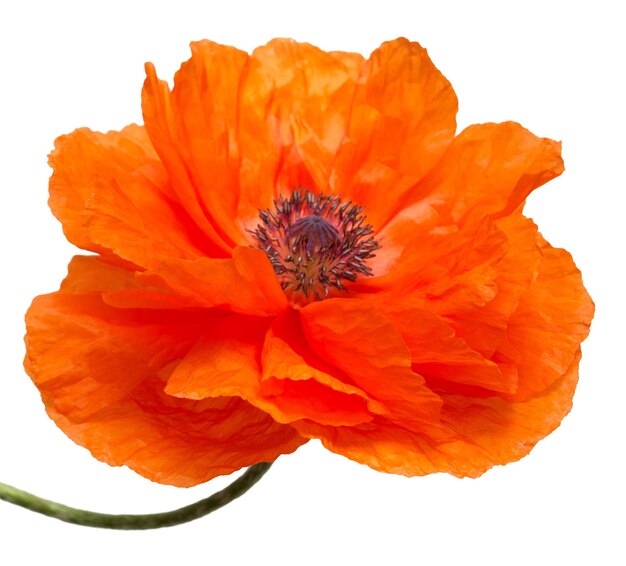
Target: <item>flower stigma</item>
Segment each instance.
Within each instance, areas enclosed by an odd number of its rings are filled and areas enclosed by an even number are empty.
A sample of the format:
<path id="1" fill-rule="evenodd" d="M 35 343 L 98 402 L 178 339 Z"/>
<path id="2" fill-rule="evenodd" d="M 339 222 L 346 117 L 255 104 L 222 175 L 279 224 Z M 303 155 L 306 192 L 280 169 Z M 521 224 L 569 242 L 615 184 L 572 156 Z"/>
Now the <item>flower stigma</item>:
<path id="1" fill-rule="evenodd" d="M 349 201 L 344 203 L 337 195 L 317 195 L 306 189 L 295 189 L 287 200 L 281 195 L 274 203 L 274 209 L 261 210 L 259 214 L 261 221 L 253 232 L 258 247 L 266 253 L 285 293 L 296 302 L 305 302 L 310 299 L 321 300 L 328 297 L 331 290 L 346 291 L 343 280 L 354 282 L 359 276 L 374 275 L 366 261 L 375 256 L 375 251 L 381 247 L 373 236 L 374 228 L 365 222 L 366 218 L 362 208 Z"/>

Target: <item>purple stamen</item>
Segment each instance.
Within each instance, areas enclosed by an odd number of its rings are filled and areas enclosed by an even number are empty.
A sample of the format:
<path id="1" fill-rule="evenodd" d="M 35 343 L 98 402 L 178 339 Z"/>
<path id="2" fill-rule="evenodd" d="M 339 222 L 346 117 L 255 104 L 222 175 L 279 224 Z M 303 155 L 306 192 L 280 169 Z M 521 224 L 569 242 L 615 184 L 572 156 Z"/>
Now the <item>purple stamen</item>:
<path id="1" fill-rule="evenodd" d="M 350 202 L 342 203 L 341 198 L 335 195 L 317 195 L 307 190 L 296 189 L 288 199 L 281 196 L 274 204 L 274 210 L 262 210 L 259 214 L 261 222 L 253 232 L 258 247 L 266 253 L 285 292 L 298 302 L 309 298 L 309 294 L 320 300 L 329 296 L 329 289 L 333 287 L 341 291 L 347 290 L 341 280 L 354 281 L 360 276 L 372 276 L 372 271 L 366 264 L 380 246 L 373 237 L 373 228 L 365 222 L 364 210 Z"/>

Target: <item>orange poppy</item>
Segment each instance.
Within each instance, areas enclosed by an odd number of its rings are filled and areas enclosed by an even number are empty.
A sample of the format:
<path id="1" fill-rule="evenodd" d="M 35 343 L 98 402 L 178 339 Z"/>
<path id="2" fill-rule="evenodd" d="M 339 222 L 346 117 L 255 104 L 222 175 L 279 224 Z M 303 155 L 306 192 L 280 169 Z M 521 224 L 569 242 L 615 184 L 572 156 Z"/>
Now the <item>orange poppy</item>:
<path id="1" fill-rule="evenodd" d="M 27 314 L 26 369 L 41 392 L 48 414 L 70 438 L 110 465 L 125 465 L 153 481 L 186 487 L 295 450 L 309 439 L 319 439 L 327 449 L 382 471 L 414 476 L 437 472 L 476 477 L 492 466 L 518 460 L 558 425 L 571 408 L 582 342 L 588 331 L 594 308 L 569 253 L 549 245 L 522 211 L 527 194 L 563 171 L 559 143 L 533 135 L 515 122 L 473 125 L 455 136 L 457 100 L 453 89 L 418 44 L 401 39 L 385 43 L 367 59 L 355 53 L 329 52 L 289 40 L 274 40 L 250 54 L 207 41 L 192 44 L 192 56 L 177 73 L 171 90 L 149 63 L 142 96 L 144 123 L 104 134 L 82 128 L 57 140 L 51 159 L 50 205 L 71 243 L 96 255 L 76 255 L 59 291 L 36 298 Z"/>

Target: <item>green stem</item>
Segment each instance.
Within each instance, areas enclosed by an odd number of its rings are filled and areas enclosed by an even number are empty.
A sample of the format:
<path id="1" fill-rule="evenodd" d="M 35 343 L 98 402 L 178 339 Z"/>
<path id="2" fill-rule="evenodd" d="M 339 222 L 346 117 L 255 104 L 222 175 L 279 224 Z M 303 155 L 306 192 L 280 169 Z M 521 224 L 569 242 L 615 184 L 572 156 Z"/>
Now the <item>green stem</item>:
<path id="1" fill-rule="evenodd" d="M 172 511 L 152 514 L 139 515 L 119 515 L 98 513 L 70 507 L 38 497 L 34 495 L 5 484 L 0 483 L 0 499 L 38 513 L 70 523 L 86 526 L 120 530 L 143 530 L 174 526 L 200 518 L 226 505 L 242 495 L 261 479 L 268 470 L 272 464 L 262 462 L 248 468 L 244 474 L 225 488 L 207 498 L 187 506 Z"/>

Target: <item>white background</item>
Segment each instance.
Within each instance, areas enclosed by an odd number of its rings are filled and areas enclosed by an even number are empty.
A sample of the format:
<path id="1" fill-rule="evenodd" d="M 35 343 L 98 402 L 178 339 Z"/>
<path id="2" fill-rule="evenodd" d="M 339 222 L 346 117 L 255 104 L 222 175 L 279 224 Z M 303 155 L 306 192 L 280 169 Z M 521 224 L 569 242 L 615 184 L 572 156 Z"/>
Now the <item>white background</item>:
<path id="1" fill-rule="evenodd" d="M 618 2 L 392 1 L 222 2 L 66 2 L 55 0 L 48 2 L 6 2 L 0 9 L 0 237 L 1 263 L 0 480 L 66 503 L 107 512 L 155 512 L 189 503 L 228 483 L 220 480 L 187 491 L 153 484 L 127 470 L 109 468 L 69 441 L 45 415 L 38 394 L 22 370 L 24 313 L 34 295 L 57 289 L 73 251 L 47 207 L 48 153 L 56 136 L 84 125 L 103 131 L 141 120 L 140 99 L 144 61 L 153 60 L 161 77 L 169 79 L 188 54 L 189 40 L 208 38 L 249 50 L 275 36 L 289 36 L 328 49 L 370 52 L 384 40 L 403 35 L 422 44 L 455 88 L 460 100 L 459 128 L 474 122 L 517 120 L 537 134 L 563 140 L 567 172 L 531 196 L 527 209 L 551 243 L 571 250 L 597 305 L 597 314 L 584 353 L 574 410 L 561 427 L 522 461 L 490 471 L 478 480 L 460 480 L 442 475 L 411 479 L 381 474 L 325 451 L 315 442 L 278 461 L 265 479 L 244 497 L 214 515 L 185 526 L 153 532 L 114 532 L 70 526 L 0 502 L 0 564 L 124 565 L 128 564 L 407 565 L 626 564 L 624 543 L 626 371 L 624 367 L 625 165 L 626 161 L 624 64 L 626 46 Z"/>

